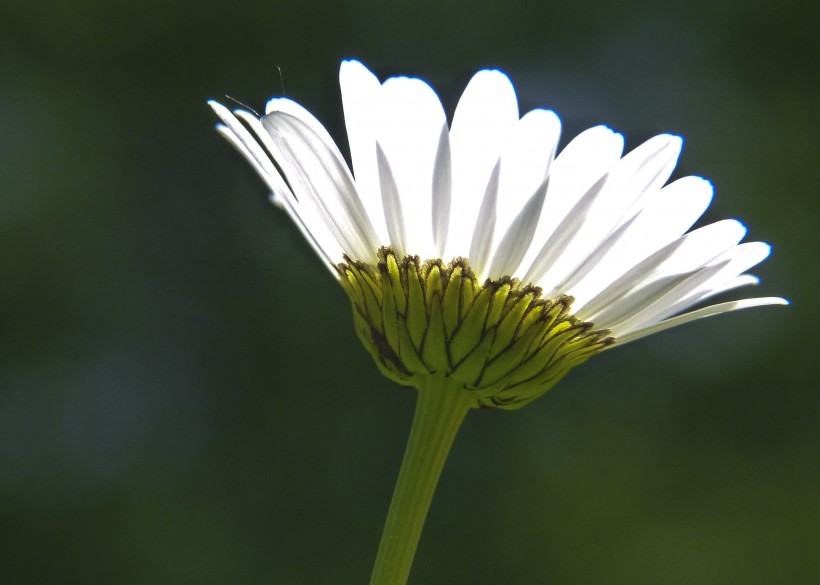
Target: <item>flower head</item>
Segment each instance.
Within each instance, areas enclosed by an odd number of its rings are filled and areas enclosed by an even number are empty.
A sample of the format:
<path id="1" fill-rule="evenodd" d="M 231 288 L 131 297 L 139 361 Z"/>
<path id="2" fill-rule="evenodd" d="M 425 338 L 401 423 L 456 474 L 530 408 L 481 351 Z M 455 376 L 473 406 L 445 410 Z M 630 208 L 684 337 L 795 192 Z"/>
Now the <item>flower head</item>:
<path id="1" fill-rule="evenodd" d="M 428 376 L 444 376 L 474 393 L 476 406 L 518 407 L 549 390 L 567 371 L 604 348 L 628 342 L 693 320 L 746 307 L 788 303 L 782 298 L 751 298 L 687 310 L 722 292 L 758 282 L 746 271 L 767 257 L 771 248 L 762 242 L 740 243 L 747 230 L 738 220 L 724 220 L 688 232 L 712 200 L 712 185 L 701 177 L 684 177 L 668 184 L 683 144 L 679 136 L 658 135 L 624 155 L 624 137 L 602 125 L 575 136 L 558 154 L 560 121 L 554 112 L 538 108 L 520 117 L 515 92 L 507 76 L 496 70 L 480 70 L 469 82 L 449 126 L 440 101 L 428 84 L 417 78 L 393 77 L 382 83 L 358 61 L 342 62 L 340 80 L 353 174 L 325 128 L 305 109 L 285 97 L 270 100 L 261 119 L 242 109 L 231 112 L 217 102 L 209 102 L 223 122 L 217 129 L 249 160 L 271 190 L 272 200 L 289 214 L 352 300 L 357 332 L 383 373 L 403 384 L 419 386 Z"/>

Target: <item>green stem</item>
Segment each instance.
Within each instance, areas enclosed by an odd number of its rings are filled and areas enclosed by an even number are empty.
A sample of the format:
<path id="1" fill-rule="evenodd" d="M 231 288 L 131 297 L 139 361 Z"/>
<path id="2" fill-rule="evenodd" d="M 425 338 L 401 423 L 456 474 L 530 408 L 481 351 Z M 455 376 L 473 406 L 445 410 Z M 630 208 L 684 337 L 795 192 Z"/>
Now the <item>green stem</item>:
<path id="1" fill-rule="evenodd" d="M 407 580 L 425 520 L 443 467 L 458 430 L 467 412 L 475 403 L 475 399 L 459 384 L 444 377 L 428 376 L 420 387 L 412 427 L 390 506 L 372 575 L 370 585 L 405 585 Z"/>

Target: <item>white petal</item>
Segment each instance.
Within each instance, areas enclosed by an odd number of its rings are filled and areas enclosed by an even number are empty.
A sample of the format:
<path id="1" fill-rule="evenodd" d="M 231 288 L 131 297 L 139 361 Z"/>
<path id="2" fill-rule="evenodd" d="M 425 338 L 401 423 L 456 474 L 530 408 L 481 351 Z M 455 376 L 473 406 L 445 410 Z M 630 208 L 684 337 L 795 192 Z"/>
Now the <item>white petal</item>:
<path id="1" fill-rule="evenodd" d="M 591 207 L 605 186 L 608 176 L 604 175 L 598 179 L 576 203 L 537 253 L 523 280 L 525 282 L 537 284 L 547 290 L 553 289 L 554 278 L 551 282 L 549 274 L 566 249 L 567 243 L 571 241 L 582 228 Z"/>
<path id="2" fill-rule="evenodd" d="M 432 231 L 432 197 L 433 171 L 441 135 L 442 126 L 446 123 L 446 117 L 438 97 L 429 85 L 420 79 L 399 77 L 389 79 L 382 85 L 381 108 L 381 121 L 377 138 L 393 171 L 406 223 L 407 251 L 428 259 L 435 254 Z"/>
<path id="3" fill-rule="evenodd" d="M 617 302 L 632 291 L 647 286 L 656 281 L 663 281 L 696 271 L 739 242 L 745 234 L 745 227 L 737 220 L 723 220 L 691 232 L 654 253 L 631 268 L 614 281 L 606 280 L 596 285 L 600 292 L 589 300 L 577 300 L 573 308 L 579 318 L 586 321 L 592 321 L 602 327 L 608 327 L 612 321 L 607 314 L 609 310 L 618 313 Z"/>
<path id="4" fill-rule="evenodd" d="M 735 247 L 746 234 L 746 227 L 740 222 L 736 220 L 722 220 L 698 229 L 685 235 L 683 244 L 675 253 L 658 268 L 659 275 L 678 274 L 696 269 L 711 262 L 723 253 Z"/>
<path id="5" fill-rule="evenodd" d="M 554 282 L 562 280 L 596 250 L 617 227 L 635 215 L 640 209 L 642 197 L 654 188 L 659 188 L 666 180 L 673 169 L 680 151 L 681 141 L 677 136 L 661 135 L 649 140 L 628 154 L 614 166 L 603 190 L 593 204 L 581 228 L 567 244 L 561 256 L 551 268 L 546 278 L 545 285 L 554 286 Z"/>
<path id="6" fill-rule="evenodd" d="M 729 260 L 713 265 L 708 265 L 680 275 L 664 276 L 637 289 L 608 309 L 605 314 L 606 328 L 610 329 L 616 338 L 635 330 L 645 325 L 659 320 L 658 316 L 668 311 L 678 300 L 691 294 L 725 268 Z M 636 303 L 635 298 L 641 299 Z M 664 285 L 659 287 L 659 282 Z"/>
<path id="7" fill-rule="evenodd" d="M 789 301 L 782 298 L 770 297 L 733 301 L 707 307 L 668 319 L 645 328 L 635 331 L 616 340 L 615 345 L 619 346 L 652 334 L 696 320 L 719 314 L 741 309 L 769 305 L 788 305 Z"/>
<path id="8" fill-rule="evenodd" d="M 644 194 L 660 188 L 665 184 L 675 167 L 684 141 L 678 136 L 663 133 L 648 140 L 624 156 L 611 173 L 611 181 L 608 188 L 611 192 L 607 194 L 607 207 L 614 211 L 618 210 L 623 214 L 629 214 Z"/>
<path id="9" fill-rule="evenodd" d="M 368 208 L 364 206 L 358 194 L 358 189 L 339 149 L 325 128 L 312 114 L 299 104 L 287 98 L 272 98 L 266 105 L 267 114 L 262 120 L 263 125 L 273 137 L 271 121 L 282 120 L 278 125 L 292 127 L 291 135 L 297 138 L 296 144 L 301 144 L 300 148 L 308 148 L 304 158 L 297 156 L 292 159 L 291 173 L 299 167 L 299 175 L 310 183 L 315 179 L 319 189 L 313 191 L 316 195 L 312 200 L 317 206 L 321 218 L 328 227 L 334 225 L 331 231 L 348 254 L 352 254 L 355 259 L 374 258 L 377 250 L 386 240 L 380 240 L 375 225 L 383 225 L 382 217 L 371 216 Z M 284 159 L 275 154 L 275 158 L 285 172 Z M 342 208 L 334 213 L 337 203 L 341 203 Z M 372 249 L 366 256 L 364 245 Z M 317 149 L 311 153 L 311 144 Z M 316 164 L 315 171 L 311 164 Z M 352 230 L 357 233 L 346 233 Z"/>
<path id="10" fill-rule="evenodd" d="M 761 262 L 770 254 L 770 245 L 760 242 L 751 242 L 735 246 L 717 258 L 712 264 L 720 264 L 724 267 L 712 275 L 690 291 L 672 291 L 667 299 L 654 310 L 644 311 L 642 319 L 636 319 L 627 326 L 629 331 L 639 329 L 678 313 L 698 303 L 719 293 L 743 285 L 743 281 L 737 282 L 742 273 Z"/>
<path id="11" fill-rule="evenodd" d="M 454 115 L 450 136 L 453 171 L 453 186 L 451 208 L 452 219 L 445 254 L 446 259 L 468 255 L 478 213 L 492 169 L 499 157 L 501 148 L 518 119 L 518 110 L 515 92 L 507 76 L 497 70 L 482 70 L 472 78 L 459 102 Z"/>
<path id="12" fill-rule="evenodd" d="M 236 110 L 236 115 L 244 120 L 258 134 L 255 139 L 231 112 L 216 102 L 209 102 L 220 118 L 230 123 L 230 127 L 226 126 L 218 127 L 219 131 L 245 156 L 267 183 L 273 194 L 272 200 L 284 207 L 303 234 L 310 234 L 308 240 L 323 261 L 328 264 L 332 272 L 336 274 L 333 263 L 342 260 L 342 252 L 340 246 L 321 219 L 312 208 L 299 204 L 271 160 L 269 154 L 260 146 L 259 142 L 266 146 L 272 156 L 270 137 L 261 124 L 252 114 L 241 110 Z"/>
<path id="13" fill-rule="evenodd" d="M 708 291 L 698 291 L 696 295 L 691 295 L 672 306 L 661 316 L 635 329 L 642 329 L 654 323 L 678 314 L 714 296 L 742 287 L 752 285 L 758 285 L 760 281 L 758 277 L 747 274 L 742 274 Z"/>
<path id="14" fill-rule="evenodd" d="M 355 191 L 355 186 L 344 161 L 333 144 L 328 142 L 302 119 L 288 113 L 276 111 L 264 117 L 261 123 L 269 133 L 277 150 L 275 157 L 292 187 L 296 198 L 302 203 L 307 203 L 313 206 L 343 249 L 355 259 L 370 261 L 374 259 L 379 246 L 370 221 Z"/>
<path id="15" fill-rule="evenodd" d="M 375 143 L 381 121 L 380 109 L 381 97 L 381 85 L 377 77 L 358 61 L 343 61 L 340 68 L 339 76 L 346 128 L 357 190 L 364 206 L 370 216 L 378 239 L 384 243 L 389 242 L 384 217 L 375 150 Z"/>
<path id="16" fill-rule="evenodd" d="M 546 193 L 549 179 L 546 177 L 512 223 L 494 253 L 490 269 L 488 274 L 490 278 L 498 278 L 502 276 L 515 274 L 526 252 L 531 244 Z"/>
<path id="17" fill-rule="evenodd" d="M 631 237 L 647 242 L 646 248 L 658 248 L 686 232 L 708 208 L 713 196 L 713 185 L 707 180 L 693 175 L 676 180 L 661 189 L 656 189 L 649 193 L 643 206 Z"/>
<path id="18" fill-rule="evenodd" d="M 759 278 L 750 274 L 743 274 L 726 282 L 700 297 L 695 301 L 696 303 L 706 298 L 745 286 L 753 285 L 757 285 L 761 282 Z"/>
<path id="19" fill-rule="evenodd" d="M 401 257 L 407 254 L 407 247 L 406 226 L 402 206 L 393 172 L 380 143 L 376 141 L 377 161 L 382 199 L 390 242 L 395 252 Z"/>
<path id="20" fill-rule="evenodd" d="M 600 266 L 605 257 L 606 259 L 611 251 L 620 245 L 623 238 L 636 219 L 634 216 L 609 235 L 592 253 L 561 282 L 553 287 L 552 291 L 548 296 L 559 294 L 569 294 L 573 296 L 579 282 L 586 280 L 594 280 L 588 276 L 593 271 Z"/>
<path id="21" fill-rule="evenodd" d="M 306 125 L 318 136 L 329 150 L 333 152 L 336 157 L 343 161 L 344 160 L 335 142 L 320 121 L 301 105 L 287 98 L 271 98 L 266 105 L 266 115 L 261 120 L 267 119 L 270 114 L 280 113 L 289 115 Z"/>
<path id="22" fill-rule="evenodd" d="M 268 183 L 272 190 L 276 190 L 277 185 L 273 176 L 279 174 L 270 158 L 258 142 L 233 114 L 221 104 L 210 99 L 209 104 L 225 125 L 218 128 L 221 134 L 231 142 L 253 165 L 262 178 Z"/>
<path id="23" fill-rule="evenodd" d="M 270 137 L 258 118 L 249 112 L 237 109 L 234 113 L 236 117 L 243 120 L 254 132 L 256 141 L 267 149 L 262 151 L 265 155 L 264 167 L 267 174 L 266 180 L 269 184 L 273 185 L 272 192 L 292 199 L 295 198 L 279 172 L 272 163 L 272 159 L 270 157 L 274 155 L 270 149 Z M 260 156 L 261 153 L 254 156 Z"/>
<path id="24" fill-rule="evenodd" d="M 556 150 L 561 128 L 560 121 L 554 112 L 546 110 L 534 110 L 529 112 L 518 121 L 510 135 L 501 155 L 501 170 L 494 241 L 499 243 L 515 219 L 547 176 Z M 539 216 L 535 218 L 536 224 L 541 212 L 539 204 Z"/>
<path id="25" fill-rule="evenodd" d="M 485 277 L 492 247 L 495 229 L 497 206 L 497 199 L 500 176 L 500 160 L 494 167 L 489 179 L 479 212 L 471 244 L 469 255 L 470 263 L 479 280 Z"/>
<path id="26" fill-rule="evenodd" d="M 589 190 L 620 158 L 623 148 L 623 137 L 604 126 L 598 126 L 583 132 L 572 140 L 559 154 L 550 168 L 550 183 L 541 216 L 533 239 L 533 243 L 522 264 L 526 268 L 530 268 L 546 241 L 552 236 L 558 225 L 564 221 L 568 213 Z"/>
<path id="27" fill-rule="evenodd" d="M 449 131 L 446 122 L 442 124 L 437 148 L 432 179 L 432 224 L 433 240 L 436 251 L 435 257 L 443 258 L 449 229 L 452 192 L 452 168 Z"/>
<path id="28" fill-rule="evenodd" d="M 711 183 L 697 177 L 685 177 L 647 195 L 643 209 L 634 217 L 634 221 L 622 238 L 584 279 L 564 291 L 575 297 L 577 306 L 581 306 L 594 296 L 600 293 L 603 286 L 616 279 L 642 260 L 681 236 L 702 215 L 711 200 L 713 191 Z"/>

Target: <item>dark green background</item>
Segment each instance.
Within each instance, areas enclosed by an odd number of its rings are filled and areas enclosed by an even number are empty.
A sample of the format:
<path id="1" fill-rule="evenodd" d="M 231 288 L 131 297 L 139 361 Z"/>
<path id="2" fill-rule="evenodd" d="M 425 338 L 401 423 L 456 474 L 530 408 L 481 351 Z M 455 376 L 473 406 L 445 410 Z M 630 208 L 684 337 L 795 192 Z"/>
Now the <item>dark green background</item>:
<path id="1" fill-rule="evenodd" d="M 563 117 L 565 138 L 603 122 L 625 133 L 629 148 L 664 130 L 687 137 L 678 174 L 701 174 L 715 181 L 717 196 L 706 218 L 741 217 L 750 227 L 750 238 L 773 243 L 774 256 L 755 271 L 764 282 L 753 294 L 788 296 L 794 306 L 765 308 L 690 325 L 602 355 L 574 372 L 550 394 L 518 413 L 478 412 L 469 415 L 448 463 L 422 539 L 411 581 L 416 584 L 810 584 L 820 580 L 820 416 L 817 357 L 818 100 L 818 20 L 814 3 L 693 1 L 688 3 L 471 1 L 202 3 L 5 0 L 0 8 L 0 578 L 3 583 L 152 584 L 366 584 L 413 409 L 414 393 L 382 379 L 354 336 L 348 302 L 285 216 L 266 203 L 264 187 L 245 162 L 218 137 L 205 100 L 228 93 L 258 108 L 280 91 L 279 65 L 287 94 L 311 109 L 344 144 L 336 68 L 343 57 L 359 57 L 379 73 L 421 75 L 439 89 L 450 112 L 470 75 L 480 67 L 497 66 L 511 74 L 524 109 L 551 106 Z"/>

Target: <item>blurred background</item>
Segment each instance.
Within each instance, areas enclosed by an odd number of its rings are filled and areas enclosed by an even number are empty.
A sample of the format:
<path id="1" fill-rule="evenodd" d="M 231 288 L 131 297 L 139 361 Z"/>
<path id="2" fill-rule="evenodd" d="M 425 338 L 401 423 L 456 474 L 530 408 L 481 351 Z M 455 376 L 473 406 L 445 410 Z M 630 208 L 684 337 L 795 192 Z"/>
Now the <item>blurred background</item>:
<path id="1" fill-rule="evenodd" d="M 383 77 L 400 73 L 422 76 L 437 89 L 450 113 L 473 71 L 497 66 L 512 76 L 523 109 L 554 107 L 564 122 L 564 140 L 599 122 L 625 133 L 628 149 L 660 131 L 679 133 L 687 138 L 677 175 L 700 174 L 714 181 L 717 196 L 704 221 L 737 216 L 750 226 L 748 239 L 772 242 L 775 254 L 755 271 L 763 282 L 751 295 L 784 295 L 795 303 L 702 321 L 601 355 L 571 374 L 549 395 L 517 413 L 475 412 L 468 417 L 446 468 L 419 547 L 412 584 L 806 584 L 820 581 L 820 400 L 818 392 L 818 146 L 818 18 L 810 3 L 692 1 L 686 3 L 529 1 L 377 2 L 336 1 L 217 3 L 5 0 L 0 8 L 0 577 L 4 583 L 161 584 L 366 584 L 413 412 L 414 392 L 383 380 L 354 335 L 348 301 L 286 217 L 268 204 L 262 181 L 214 131 L 215 117 L 204 102 L 229 94 L 257 109 L 282 90 L 314 112 L 346 149 L 337 75 L 341 58 L 358 57 Z"/>

